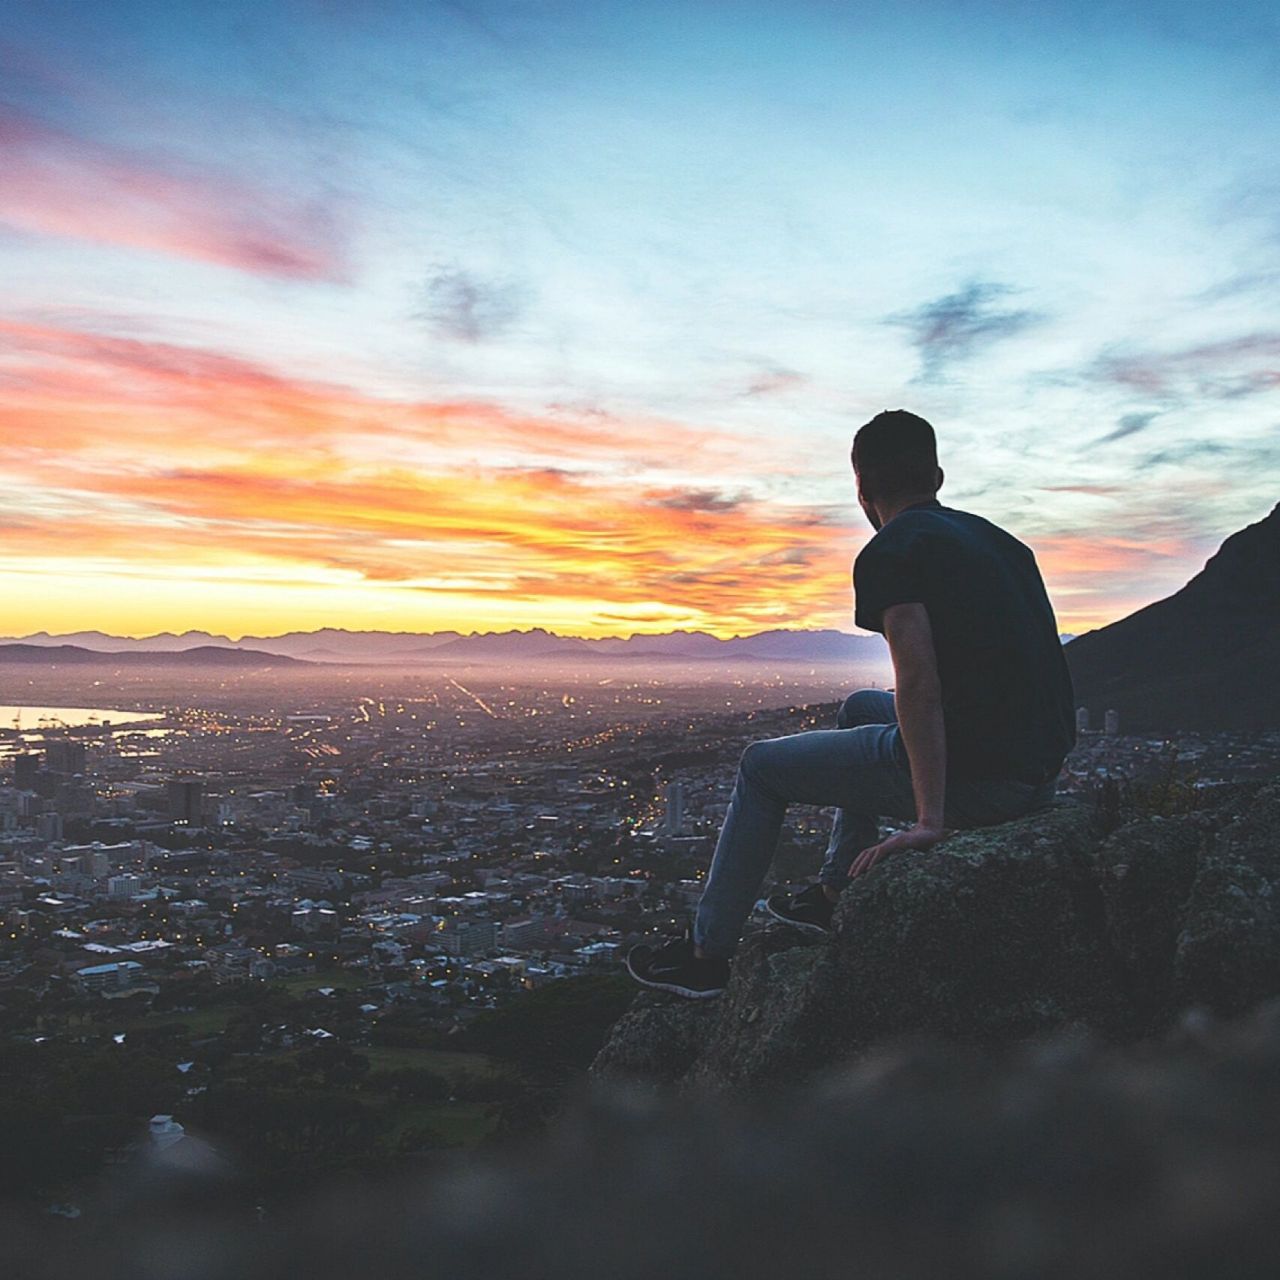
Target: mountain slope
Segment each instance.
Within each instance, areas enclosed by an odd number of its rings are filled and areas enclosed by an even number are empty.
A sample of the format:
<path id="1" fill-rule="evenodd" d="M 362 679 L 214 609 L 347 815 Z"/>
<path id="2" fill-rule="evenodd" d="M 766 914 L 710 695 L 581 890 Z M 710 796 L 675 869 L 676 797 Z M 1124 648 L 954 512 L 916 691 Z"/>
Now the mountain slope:
<path id="1" fill-rule="evenodd" d="M 1268 516 L 1228 537 L 1202 570 L 1178 592 L 1108 626 L 1077 637 L 1064 650 L 1075 688 L 1077 705 L 1087 706 L 1096 725 L 1108 707 L 1119 711 L 1122 730 L 1157 732 L 1280 728 L 1280 507 L 1278 503 Z"/>

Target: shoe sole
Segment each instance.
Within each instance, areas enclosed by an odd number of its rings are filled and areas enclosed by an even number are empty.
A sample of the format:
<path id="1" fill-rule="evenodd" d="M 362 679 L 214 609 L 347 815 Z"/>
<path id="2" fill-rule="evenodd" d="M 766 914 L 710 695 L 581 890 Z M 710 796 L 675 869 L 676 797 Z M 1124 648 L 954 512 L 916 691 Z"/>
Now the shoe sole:
<path id="1" fill-rule="evenodd" d="M 766 910 L 773 918 L 794 928 L 813 935 L 822 936 L 831 936 L 831 928 L 814 923 L 796 920 L 781 914 L 766 901 Z"/>
<path id="2" fill-rule="evenodd" d="M 673 983 L 665 983 L 642 976 L 636 972 L 628 961 L 627 970 L 632 979 L 638 983 L 648 988 L 664 991 L 692 999 L 708 999 L 717 997 L 723 994 L 725 988 L 720 988 L 704 991 L 700 991 Z"/>

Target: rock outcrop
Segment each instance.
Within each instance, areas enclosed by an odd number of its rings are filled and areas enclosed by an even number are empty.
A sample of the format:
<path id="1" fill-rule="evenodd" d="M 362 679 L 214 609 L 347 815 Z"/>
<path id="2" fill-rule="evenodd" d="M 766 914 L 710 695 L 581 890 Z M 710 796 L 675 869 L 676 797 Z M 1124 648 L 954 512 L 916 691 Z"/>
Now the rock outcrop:
<path id="1" fill-rule="evenodd" d="M 1084 803 L 1061 801 L 1050 810 L 995 827 L 954 834 L 930 852 L 890 859 L 844 892 L 830 938 L 814 940 L 782 925 L 759 929 L 743 940 L 725 996 L 707 1003 L 644 991 L 615 1027 L 592 1069 L 596 1078 L 740 1090 L 796 1081 L 900 1036 L 926 1033 L 977 1046 L 996 1046 L 1075 1027 L 1114 1043 L 1142 1039 L 1172 1025 L 1181 1011 L 1194 1006 L 1228 1017 L 1280 992 L 1280 784 L 1225 787 L 1205 809 L 1176 817 L 1138 816 L 1107 832 L 1097 811 Z"/>

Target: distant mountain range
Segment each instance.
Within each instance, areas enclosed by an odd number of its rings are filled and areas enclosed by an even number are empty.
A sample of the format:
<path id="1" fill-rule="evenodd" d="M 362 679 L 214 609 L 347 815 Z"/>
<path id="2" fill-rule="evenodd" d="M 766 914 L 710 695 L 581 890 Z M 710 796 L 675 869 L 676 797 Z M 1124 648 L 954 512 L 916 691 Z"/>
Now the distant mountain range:
<path id="1" fill-rule="evenodd" d="M 1087 707 L 1096 726 L 1107 708 L 1119 711 L 1121 731 L 1207 731 L 1280 728 L 1280 502 L 1265 518 L 1228 537 L 1202 570 L 1177 592 L 1101 629 L 1078 636 L 1065 649 L 1079 704 Z"/>
<path id="2" fill-rule="evenodd" d="M 1279 503 L 1267 517 L 1228 537 L 1202 570 L 1178 592 L 1108 626 L 1077 636 L 1062 635 L 1076 697 L 1099 726 L 1107 708 L 1119 711 L 1122 731 L 1159 732 L 1280 728 L 1280 507 Z M 133 639 L 94 631 L 55 635 L 44 632 L 0 642 L 0 663 L 136 663 L 257 667 L 335 663 L 372 663 L 431 666 L 467 662 L 500 666 L 526 662 L 745 663 L 889 663 L 887 647 L 881 635 L 856 635 L 835 630 L 773 630 L 727 639 L 690 631 L 596 639 L 562 636 L 540 628 L 489 633 L 352 631 L 327 628 L 272 637 L 247 636 L 238 641 L 198 631 Z"/>
<path id="3" fill-rule="evenodd" d="M 290 657 L 253 650 L 205 645 L 177 651 L 155 650 L 125 650 L 106 652 L 77 645 L 54 643 L 0 643 L 0 664 L 34 664 L 49 665 L 107 663 L 114 665 L 138 665 L 215 666 L 242 668 L 297 666 L 306 665 Z"/>
<path id="4" fill-rule="evenodd" d="M 194 662 L 229 661 L 231 655 L 255 655 L 258 660 L 275 657 L 317 663 L 441 664 L 467 662 L 502 664 L 527 661 L 672 662 L 732 661 L 793 662 L 889 662 L 885 642 L 879 635 L 855 635 L 834 630 L 774 630 L 724 640 L 703 632 L 676 631 L 668 634 L 589 639 L 557 635 L 541 628 L 464 635 L 458 632 L 412 633 L 325 629 L 270 637 L 247 636 L 238 641 L 204 632 L 167 633 L 136 639 L 93 631 L 54 635 L 44 632 L 0 642 L 0 661 L 47 661 L 46 653 L 66 651 L 59 661 L 85 661 L 102 656 L 137 656 L 156 662 L 180 656 Z"/>

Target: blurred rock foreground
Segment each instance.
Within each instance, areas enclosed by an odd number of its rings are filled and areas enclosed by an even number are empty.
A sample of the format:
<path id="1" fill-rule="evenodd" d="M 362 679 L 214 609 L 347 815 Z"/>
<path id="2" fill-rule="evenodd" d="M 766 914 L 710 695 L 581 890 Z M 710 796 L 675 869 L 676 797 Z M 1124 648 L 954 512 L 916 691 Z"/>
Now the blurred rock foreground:
<path id="1" fill-rule="evenodd" d="M 146 1186 L 76 1223 L 0 1219 L 0 1274 L 24 1280 L 90 1275 L 106 1280 L 277 1280 L 287 1277 L 614 1278 L 824 1277 L 929 1280 L 945 1277 L 1273 1278 L 1280 1270 L 1280 783 L 1225 788 L 1208 808 L 1176 817 L 1103 818 L 1096 810 L 1068 805 L 1002 827 L 952 836 L 937 851 L 888 861 L 845 893 L 832 938 L 813 943 L 778 925 L 748 938 L 725 997 L 703 1004 L 643 993 L 616 1026 L 593 1067 L 593 1084 L 544 1135 L 524 1147 L 443 1159 L 429 1174 L 387 1185 L 350 1182 L 262 1222 L 240 1207 Z"/>

